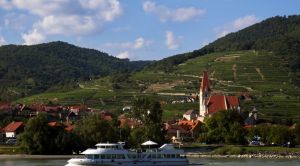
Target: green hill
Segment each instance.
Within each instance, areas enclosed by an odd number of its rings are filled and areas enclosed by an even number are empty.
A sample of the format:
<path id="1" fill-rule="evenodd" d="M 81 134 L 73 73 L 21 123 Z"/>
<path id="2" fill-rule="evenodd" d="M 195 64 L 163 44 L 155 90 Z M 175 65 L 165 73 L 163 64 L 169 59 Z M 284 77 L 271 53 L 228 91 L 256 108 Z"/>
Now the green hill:
<path id="1" fill-rule="evenodd" d="M 123 106 L 130 105 L 133 97 L 148 95 L 160 100 L 164 111 L 164 119 L 170 119 L 179 116 L 188 109 L 198 109 L 198 103 L 176 103 L 176 101 L 181 101 L 198 91 L 200 76 L 204 70 L 208 70 L 212 81 L 214 93 L 222 93 L 239 95 L 243 92 L 249 93 L 253 96 L 253 100 L 247 101 L 241 100 L 243 111 L 250 111 L 254 105 L 259 112 L 260 118 L 271 121 L 284 123 L 292 121 L 300 120 L 300 105 L 299 101 L 300 97 L 300 75 L 299 71 L 300 57 L 300 16 L 291 16 L 287 17 L 275 17 L 266 20 L 235 33 L 231 33 L 224 37 L 217 40 L 201 49 L 188 53 L 173 56 L 154 63 L 147 68 L 141 71 L 129 74 L 120 74 L 90 81 L 81 81 L 78 88 L 72 91 L 55 93 L 45 93 L 21 99 L 20 102 L 55 102 L 63 104 L 70 104 L 83 103 L 93 107 L 104 109 L 108 109 L 119 112 Z"/>
<path id="2" fill-rule="evenodd" d="M 192 52 L 185 53 L 172 56 L 152 64 L 149 68 L 152 69 L 169 71 L 173 69 L 173 67 L 186 61 L 190 59 L 204 55 L 210 53 L 228 51 L 251 50 L 264 50 L 271 51 L 278 56 L 284 59 L 288 59 L 287 65 L 295 71 L 300 69 L 300 16 L 296 15 L 295 16 L 281 17 L 273 17 L 239 31 L 235 33 L 230 33 L 224 37 L 220 38 L 204 47 L 198 50 L 195 50 Z"/>
<path id="3" fill-rule="evenodd" d="M 107 54 L 96 50 L 77 47 L 73 45 L 63 42 L 53 42 L 30 46 L 25 46 L 9 45 L 0 47 L 0 96 L 2 100 L 7 100 L 26 96 L 51 90 L 70 90 L 77 86 L 77 82 L 87 80 L 93 79 L 109 75 L 108 74 L 129 72 L 141 69 L 141 68 L 149 62 L 130 62 L 127 60 L 123 60 L 110 56 Z"/>

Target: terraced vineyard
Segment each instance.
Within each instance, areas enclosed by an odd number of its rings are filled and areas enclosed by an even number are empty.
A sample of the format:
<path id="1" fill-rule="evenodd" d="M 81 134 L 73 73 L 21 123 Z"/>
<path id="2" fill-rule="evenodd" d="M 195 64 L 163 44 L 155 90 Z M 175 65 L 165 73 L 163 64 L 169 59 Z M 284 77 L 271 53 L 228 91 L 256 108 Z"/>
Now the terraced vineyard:
<path id="1" fill-rule="evenodd" d="M 37 102 L 41 102 L 46 103 L 50 101 L 66 105 L 71 105 L 83 103 L 91 107 L 103 109 L 108 109 L 120 113 L 122 107 L 129 105 L 135 97 L 145 95 L 154 97 L 160 100 L 164 111 L 164 119 L 171 119 L 177 116 L 181 116 L 187 109 L 198 109 L 198 102 L 192 103 L 180 103 L 172 104 L 172 101 L 179 101 L 184 99 L 197 92 L 199 87 L 199 77 L 205 69 L 209 71 L 214 93 L 222 93 L 239 95 L 242 92 L 248 92 L 254 97 L 252 101 L 241 101 L 244 111 L 250 111 L 254 105 L 259 112 L 260 118 L 267 119 L 271 119 L 275 118 L 283 120 L 287 119 L 300 120 L 300 88 L 294 85 L 292 81 L 295 76 L 285 65 L 284 60 L 268 52 L 244 51 L 237 51 L 235 52 L 215 53 L 188 60 L 184 63 L 179 65 L 170 73 L 149 70 L 145 70 L 132 74 L 126 81 L 118 82 L 118 88 L 114 88 L 112 83 L 110 77 L 100 79 L 87 82 L 83 82 L 79 84 L 77 89 L 69 92 L 51 93 L 45 93 L 18 100 L 18 102 L 32 103 Z"/>

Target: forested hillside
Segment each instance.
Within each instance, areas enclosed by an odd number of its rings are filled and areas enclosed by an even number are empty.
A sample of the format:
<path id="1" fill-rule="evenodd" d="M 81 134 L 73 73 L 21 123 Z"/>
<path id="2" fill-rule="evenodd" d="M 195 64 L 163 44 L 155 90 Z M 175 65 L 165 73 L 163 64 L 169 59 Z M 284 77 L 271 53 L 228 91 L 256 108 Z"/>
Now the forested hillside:
<path id="1" fill-rule="evenodd" d="M 122 60 L 96 50 L 77 47 L 73 45 L 63 42 L 53 42 L 49 43 L 30 46 L 25 46 L 9 45 L 0 47 L 0 96 L 3 101 L 26 96 L 50 90 L 59 89 L 60 91 L 69 90 L 76 86 L 79 81 L 89 80 L 115 73 L 121 73 L 135 71 L 144 67 L 149 62 L 131 62 L 127 60 Z"/>

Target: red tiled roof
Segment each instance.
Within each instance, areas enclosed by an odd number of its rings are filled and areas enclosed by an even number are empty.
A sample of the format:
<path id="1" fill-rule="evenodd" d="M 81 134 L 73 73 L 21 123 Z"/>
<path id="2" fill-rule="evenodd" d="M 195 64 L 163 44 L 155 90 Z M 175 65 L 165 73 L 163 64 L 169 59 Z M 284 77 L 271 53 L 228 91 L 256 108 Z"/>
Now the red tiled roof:
<path id="1" fill-rule="evenodd" d="M 225 110 L 227 109 L 225 101 L 225 96 L 223 95 L 213 95 L 212 97 L 211 95 L 207 103 L 208 107 L 208 113 L 211 114 L 212 114 L 220 110 Z"/>
<path id="2" fill-rule="evenodd" d="M 7 125 L 4 129 L 5 132 L 14 132 L 24 126 L 24 123 L 22 122 L 11 122 L 11 123 Z"/>
<path id="3" fill-rule="evenodd" d="M 55 121 L 53 122 L 49 122 L 48 124 L 49 126 L 54 127 L 59 126 L 59 123 Z"/>
<path id="4" fill-rule="evenodd" d="M 192 121 L 186 120 L 182 120 L 178 122 L 178 125 L 184 128 L 185 130 L 192 131 L 198 126 L 202 124 L 201 123 L 199 120 Z"/>
<path id="5" fill-rule="evenodd" d="M 208 72 L 206 71 L 204 71 L 203 74 L 202 82 L 201 83 L 200 88 L 203 93 L 206 89 L 209 89 L 209 83 Z"/>
<path id="6" fill-rule="evenodd" d="M 7 102 L 0 102 L 0 110 L 8 110 L 12 108 L 11 104 Z"/>
<path id="7" fill-rule="evenodd" d="M 68 132 L 72 132 L 74 128 L 74 125 L 70 125 L 68 126 L 64 129 Z"/>
<path id="8" fill-rule="evenodd" d="M 239 101 L 237 96 L 226 96 L 227 105 L 227 109 L 231 109 L 236 108 L 239 106 Z"/>
<path id="9" fill-rule="evenodd" d="M 247 128 L 252 128 L 254 126 L 250 125 L 246 125 L 242 128 L 249 129 Z"/>
<path id="10" fill-rule="evenodd" d="M 188 131 L 181 126 L 177 124 L 171 124 L 173 125 L 168 125 L 166 129 L 168 134 L 176 134 L 177 132 L 177 130 L 179 130 L 181 134 L 185 134 L 190 133 Z"/>
<path id="11" fill-rule="evenodd" d="M 58 111 L 63 108 L 60 106 L 45 106 L 44 108 L 46 112 L 51 111 Z"/>

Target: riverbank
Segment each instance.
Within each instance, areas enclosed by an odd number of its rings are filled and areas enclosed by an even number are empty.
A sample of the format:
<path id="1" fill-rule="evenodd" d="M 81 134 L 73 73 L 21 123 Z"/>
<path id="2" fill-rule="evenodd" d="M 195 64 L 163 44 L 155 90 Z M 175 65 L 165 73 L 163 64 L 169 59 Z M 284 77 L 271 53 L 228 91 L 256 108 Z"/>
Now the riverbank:
<path id="1" fill-rule="evenodd" d="M 6 155 L 8 154 L 4 154 L 0 155 L 0 160 L 3 159 L 68 159 L 76 157 L 78 157 L 81 155 L 32 155 L 18 154 Z"/>
<path id="2" fill-rule="evenodd" d="M 185 154 L 187 155 L 186 156 L 190 158 L 230 158 L 235 159 L 233 158 L 240 159 L 248 159 L 252 158 L 265 159 L 300 159 L 300 154 L 288 154 L 290 153 L 284 154 L 266 153 L 248 154 L 229 155 L 224 155 L 212 154 L 194 153 L 190 152 Z"/>

